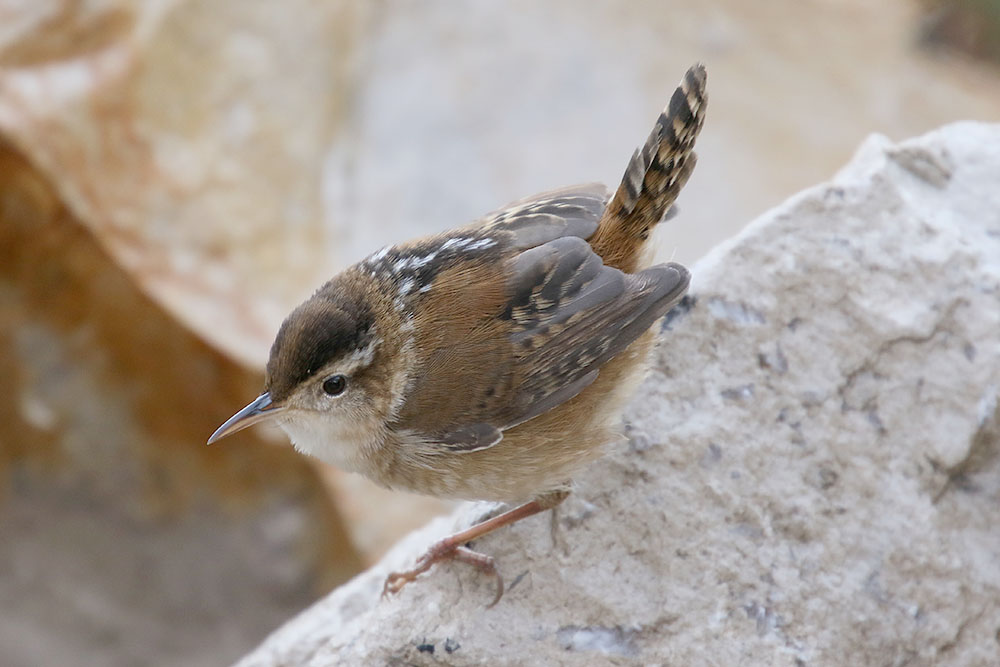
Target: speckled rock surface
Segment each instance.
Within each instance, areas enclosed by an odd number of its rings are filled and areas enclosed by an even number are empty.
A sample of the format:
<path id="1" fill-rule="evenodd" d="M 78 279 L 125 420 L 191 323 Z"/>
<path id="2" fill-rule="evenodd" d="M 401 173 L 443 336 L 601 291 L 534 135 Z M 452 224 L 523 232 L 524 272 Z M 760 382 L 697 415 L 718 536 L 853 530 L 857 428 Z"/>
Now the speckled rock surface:
<path id="1" fill-rule="evenodd" d="M 486 507 L 470 505 L 408 537 L 380 563 L 284 626 L 240 664 L 244 667 L 344 664 L 490 665 L 561 664 L 800 665 L 996 665 L 1000 651 L 1000 419 L 1000 126 L 964 122 L 898 145 L 873 136 L 834 180 L 791 198 L 695 265 L 691 300 L 669 317 L 653 370 L 626 414 L 627 439 L 579 479 L 577 489 L 555 517 L 536 516 L 473 545 L 495 556 L 511 588 L 496 608 L 487 609 L 492 582 L 461 565 L 440 566 L 389 601 L 377 597 L 386 571 L 407 564 L 432 540 L 475 519 Z"/>

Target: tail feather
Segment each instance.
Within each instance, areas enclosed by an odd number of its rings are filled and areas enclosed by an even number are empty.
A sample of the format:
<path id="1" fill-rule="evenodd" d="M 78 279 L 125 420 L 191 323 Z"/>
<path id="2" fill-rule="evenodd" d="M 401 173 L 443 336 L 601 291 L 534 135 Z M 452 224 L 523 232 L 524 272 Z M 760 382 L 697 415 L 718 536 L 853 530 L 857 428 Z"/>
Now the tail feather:
<path id="1" fill-rule="evenodd" d="M 656 124 L 643 147 L 635 152 L 628 165 L 620 185 L 603 213 L 598 229 L 589 242 L 606 264 L 630 273 L 636 270 L 643 248 L 651 230 L 665 215 L 690 176 L 696 163 L 694 144 L 703 124 L 707 100 L 705 68 L 699 63 L 688 70 Z"/>

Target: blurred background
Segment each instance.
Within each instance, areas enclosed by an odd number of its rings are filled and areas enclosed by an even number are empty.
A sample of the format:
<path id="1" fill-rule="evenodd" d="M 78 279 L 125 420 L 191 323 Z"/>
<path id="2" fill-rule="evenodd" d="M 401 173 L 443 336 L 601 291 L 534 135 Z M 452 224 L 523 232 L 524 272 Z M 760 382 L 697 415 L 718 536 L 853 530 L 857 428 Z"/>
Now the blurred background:
<path id="1" fill-rule="evenodd" d="M 688 263 L 794 192 L 830 178 L 872 131 L 900 140 L 958 119 L 1000 120 L 1000 0 L 826 0 L 470 1 L 311 0 L 0 0 L 0 498 L 0 665 L 219 665 L 241 656 L 281 622 L 374 560 L 400 535 L 447 506 L 386 491 L 298 456 L 277 433 L 261 428 L 206 448 L 206 436 L 259 392 L 267 350 L 283 315 L 333 273 L 384 244 L 460 224 L 524 195 L 581 181 L 617 183 L 633 149 L 642 142 L 686 67 L 699 60 L 708 66 L 710 101 L 697 170 L 680 200 L 680 215 L 658 232 L 659 256 Z"/>

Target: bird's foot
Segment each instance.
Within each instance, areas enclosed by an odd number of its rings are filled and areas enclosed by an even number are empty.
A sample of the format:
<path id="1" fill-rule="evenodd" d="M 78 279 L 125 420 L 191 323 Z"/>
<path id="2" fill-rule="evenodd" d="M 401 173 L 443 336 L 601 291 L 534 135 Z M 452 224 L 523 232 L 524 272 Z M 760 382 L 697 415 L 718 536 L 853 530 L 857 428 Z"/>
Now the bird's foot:
<path id="1" fill-rule="evenodd" d="M 494 599 L 487 607 L 493 607 L 501 598 L 504 591 L 504 585 L 503 580 L 497 569 L 493 558 L 456 543 L 450 538 L 445 538 L 432 546 L 417 562 L 416 566 L 410 570 L 390 573 L 385 580 L 382 593 L 383 598 L 399 592 L 407 584 L 413 581 L 421 574 L 427 571 L 436 563 L 447 560 L 456 560 L 473 566 L 482 572 L 495 577 L 497 590 Z"/>
<path id="2" fill-rule="evenodd" d="M 503 580 L 496 568 L 493 558 L 474 551 L 464 545 L 500 528 L 558 505 L 568 494 L 567 490 L 559 489 L 486 520 L 445 538 L 434 544 L 417 562 L 416 567 L 407 571 L 390 573 L 387 578 L 383 587 L 383 597 L 397 593 L 407 584 L 429 569 L 436 563 L 443 560 L 456 560 L 472 565 L 481 571 L 494 576 L 497 583 L 497 591 L 493 600 L 487 607 L 493 607 L 502 597 L 504 590 Z"/>

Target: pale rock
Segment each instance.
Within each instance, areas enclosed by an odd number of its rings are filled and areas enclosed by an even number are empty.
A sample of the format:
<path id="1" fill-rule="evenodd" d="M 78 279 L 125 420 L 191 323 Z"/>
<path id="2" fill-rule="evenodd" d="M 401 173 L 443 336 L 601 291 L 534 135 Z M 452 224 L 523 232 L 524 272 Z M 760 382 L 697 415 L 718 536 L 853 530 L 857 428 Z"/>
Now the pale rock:
<path id="1" fill-rule="evenodd" d="M 476 542 L 475 548 L 495 556 L 510 588 L 497 607 L 488 608 L 493 582 L 464 565 L 440 565 L 389 601 L 378 598 L 386 572 L 410 564 L 428 544 L 455 528 L 468 525 L 490 508 L 472 504 L 406 538 L 386 558 L 280 629 L 240 663 L 244 667 L 345 664 L 559 665 L 622 664 L 723 665 L 994 665 L 1000 661 L 1000 418 L 997 408 L 1000 362 L 1000 126 L 962 122 L 899 145 L 873 136 L 832 182 L 806 190 L 756 221 L 695 265 L 691 298 L 668 316 L 653 371 L 626 413 L 627 444 L 620 444 L 578 479 L 576 491 L 556 515 L 535 517 Z"/>

